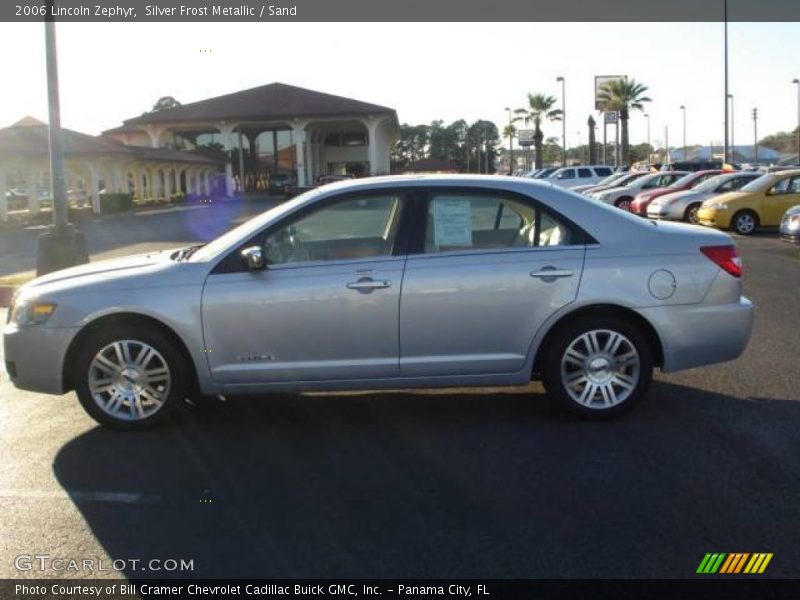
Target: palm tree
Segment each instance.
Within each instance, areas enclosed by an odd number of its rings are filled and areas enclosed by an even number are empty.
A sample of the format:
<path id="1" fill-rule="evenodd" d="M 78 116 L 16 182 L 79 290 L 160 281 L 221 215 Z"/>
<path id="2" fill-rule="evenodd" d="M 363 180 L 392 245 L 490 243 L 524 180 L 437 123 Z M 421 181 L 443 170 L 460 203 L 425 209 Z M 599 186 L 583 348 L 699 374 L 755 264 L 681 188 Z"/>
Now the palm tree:
<path id="1" fill-rule="evenodd" d="M 509 174 L 513 174 L 514 169 L 513 152 L 513 140 L 516 135 L 516 129 L 513 124 L 510 123 L 509 125 L 505 126 L 503 130 L 502 135 L 509 140 Z"/>
<path id="2" fill-rule="evenodd" d="M 543 134 L 541 128 L 542 120 L 556 121 L 561 120 L 562 110 L 552 108 L 557 102 L 556 97 L 528 93 L 528 107 L 516 109 L 514 112 L 519 116 L 512 121 L 523 121 L 525 125 L 533 122 L 534 128 L 535 168 L 542 168 L 542 146 Z"/>
<path id="3" fill-rule="evenodd" d="M 648 97 L 642 95 L 648 90 L 647 86 L 627 77 L 610 81 L 601 86 L 598 96 L 601 112 L 618 112 L 621 127 L 622 165 L 629 165 L 629 146 L 628 121 L 631 109 L 643 110 L 643 103 L 653 101 Z"/>

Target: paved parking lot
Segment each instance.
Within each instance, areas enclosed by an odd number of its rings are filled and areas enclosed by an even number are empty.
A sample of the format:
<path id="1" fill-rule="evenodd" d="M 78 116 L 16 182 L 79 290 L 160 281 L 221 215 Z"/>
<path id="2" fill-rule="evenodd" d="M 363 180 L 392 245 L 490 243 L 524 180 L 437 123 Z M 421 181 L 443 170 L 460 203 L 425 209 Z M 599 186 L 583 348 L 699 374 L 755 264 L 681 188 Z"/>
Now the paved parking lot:
<path id="1" fill-rule="evenodd" d="M 771 233 L 737 241 L 744 255 L 746 293 L 758 306 L 754 334 L 746 354 L 736 362 L 670 375 L 657 375 L 648 399 L 631 415 L 610 423 L 584 423 L 564 415 L 550 405 L 538 384 L 521 389 L 283 396 L 234 400 L 214 410 L 189 412 L 172 426 L 145 433 L 119 434 L 96 428 L 72 395 L 49 397 L 13 390 L 4 374 L 0 383 L 0 577 L 15 577 L 14 556 L 45 553 L 53 557 L 124 559 L 194 559 L 192 576 L 329 577 L 691 577 L 705 552 L 774 552 L 766 576 L 796 577 L 800 566 L 800 461 L 797 441 L 800 428 L 800 301 L 800 250 L 785 245 Z M 128 565 L 123 574 L 157 576 L 167 573 L 141 572 Z"/>

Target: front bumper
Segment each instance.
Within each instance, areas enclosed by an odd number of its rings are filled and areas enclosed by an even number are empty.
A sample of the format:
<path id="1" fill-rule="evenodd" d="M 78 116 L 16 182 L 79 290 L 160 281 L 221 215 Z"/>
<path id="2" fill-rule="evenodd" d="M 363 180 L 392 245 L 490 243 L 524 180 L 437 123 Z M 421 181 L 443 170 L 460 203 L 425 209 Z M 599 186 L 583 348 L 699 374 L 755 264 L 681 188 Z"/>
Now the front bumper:
<path id="1" fill-rule="evenodd" d="M 651 204 L 647 210 L 647 217 L 651 219 L 660 220 L 666 220 L 683 221 L 683 210 L 679 208 L 677 209 L 671 207 L 671 205 L 666 206 L 660 205 L 655 205 Z"/>
<path id="2" fill-rule="evenodd" d="M 670 372 L 733 360 L 739 357 L 745 350 L 750 338 L 754 315 L 754 305 L 743 295 L 737 303 L 723 304 L 702 304 L 652 307 L 639 310 L 655 327 L 662 342 L 664 354 L 664 364 L 661 371 Z"/>
<path id="3" fill-rule="evenodd" d="M 697 214 L 698 222 L 702 225 L 714 227 L 722 229 L 727 229 L 730 225 L 730 215 L 726 212 L 715 210 L 705 209 L 701 207 Z"/>
<path id="4" fill-rule="evenodd" d="M 781 231 L 780 236 L 781 240 L 798 245 L 800 245 L 800 231 L 795 230 L 791 232 Z"/>
<path id="5" fill-rule="evenodd" d="M 65 393 L 63 377 L 64 362 L 69 345 L 80 328 L 50 328 L 43 326 L 19 327 L 8 323 L 3 331 L 4 356 L 12 383 L 19 389 L 50 394 L 61 394 Z"/>

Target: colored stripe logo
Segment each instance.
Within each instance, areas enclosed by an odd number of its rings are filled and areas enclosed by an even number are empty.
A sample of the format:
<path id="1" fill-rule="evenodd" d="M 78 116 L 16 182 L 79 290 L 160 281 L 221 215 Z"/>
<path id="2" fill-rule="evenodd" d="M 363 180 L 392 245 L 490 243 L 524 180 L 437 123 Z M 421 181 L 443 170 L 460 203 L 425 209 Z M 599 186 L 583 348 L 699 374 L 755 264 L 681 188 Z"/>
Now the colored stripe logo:
<path id="1" fill-rule="evenodd" d="M 696 571 L 697 574 L 759 574 L 764 573 L 773 556 L 773 553 L 706 553 Z"/>

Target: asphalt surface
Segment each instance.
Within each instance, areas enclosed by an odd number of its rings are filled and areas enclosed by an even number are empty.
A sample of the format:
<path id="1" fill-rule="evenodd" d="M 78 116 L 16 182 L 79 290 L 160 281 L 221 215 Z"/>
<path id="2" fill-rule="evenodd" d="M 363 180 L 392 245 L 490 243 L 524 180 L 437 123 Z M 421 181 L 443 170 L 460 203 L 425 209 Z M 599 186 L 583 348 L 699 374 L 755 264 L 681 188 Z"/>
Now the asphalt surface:
<path id="1" fill-rule="evenodd" d="M 218 577 L 682 578 L 692 577 L 705 552 L 774 552 L 765 577 L 797 577 L 800 572 L 800 374 L 799 302 L 800 250 L 780 243 L 772 232 L 750 239 L 736 238 L 744 255 L 746 293 L 758 306 L 754 334 L 745 355 L 736 362 L 656 377 L 647 400 L 631 414 L 614 422 L 590 423 L 573 420 L 550 405 L 538 384 L 506 390 L 448 390 L 432 392 L 275 396 L 232 400 L 214 409 L 188 411 L 169 426 L 143 433 L 123 434 L 101 430 L 82 411 L 73 394 L 53 398 L 14 390 L 3 373 L 0 389 L 0 577 L 91 576 L 92 572 L 16 571 L 15 556 L 37 554 L 76 559 L 193 559 L 193 572 L 143 571 L 128 561 L 120 575 Z"/>

